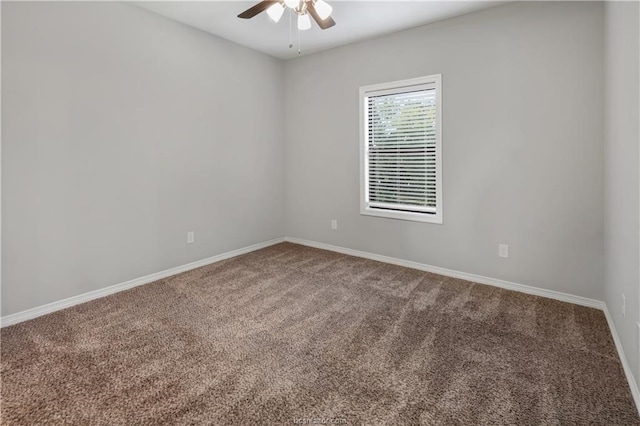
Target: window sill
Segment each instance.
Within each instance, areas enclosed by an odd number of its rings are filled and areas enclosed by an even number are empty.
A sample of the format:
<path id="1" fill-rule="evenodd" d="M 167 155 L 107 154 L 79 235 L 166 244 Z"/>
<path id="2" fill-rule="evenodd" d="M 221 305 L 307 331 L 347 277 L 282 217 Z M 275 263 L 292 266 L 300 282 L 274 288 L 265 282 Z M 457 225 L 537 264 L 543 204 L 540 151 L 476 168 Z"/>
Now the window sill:
<path id="1" fill-rule="evenodd" d="M 434 214 L 419 213 L 396 211 L 394 211 L 367 207 L 361 209 L 360 214 L 363 215 L 411 221 L 428 223 L 443 224 L 441 212 Z"/>

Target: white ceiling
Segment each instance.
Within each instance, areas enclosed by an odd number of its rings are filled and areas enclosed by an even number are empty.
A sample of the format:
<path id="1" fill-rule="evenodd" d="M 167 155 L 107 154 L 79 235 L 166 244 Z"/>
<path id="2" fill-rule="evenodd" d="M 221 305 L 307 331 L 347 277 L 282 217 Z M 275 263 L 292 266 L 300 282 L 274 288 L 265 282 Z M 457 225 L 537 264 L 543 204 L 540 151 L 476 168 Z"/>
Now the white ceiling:
<path id="1" fill-rule="evenodd" d="M 335 26 L 326 30 L 320 30 L 314 22 L 310 30 L 300 32 L 301 40 L 302 54 L 308 54 L 365 39 L 371 38 L 497 5 L 501 1 L 363 1 L 327 0 L 334 8 L 332 16 L 336 22 Z M 286 12 L 278 24 L 271 21 L 265 12 L 249 20 L 236 18 L 238 14 L 252 6 L 260 0 L 250 1 L 166 1 L 137 2 L 138 6 L 237 43 L 263 52 L 276 58 L 286 59 L 298 56 L 297 47 L 297 32 L 294 18 L 293 33 L 294 48 L 289 48 L 289 20 Z"/>

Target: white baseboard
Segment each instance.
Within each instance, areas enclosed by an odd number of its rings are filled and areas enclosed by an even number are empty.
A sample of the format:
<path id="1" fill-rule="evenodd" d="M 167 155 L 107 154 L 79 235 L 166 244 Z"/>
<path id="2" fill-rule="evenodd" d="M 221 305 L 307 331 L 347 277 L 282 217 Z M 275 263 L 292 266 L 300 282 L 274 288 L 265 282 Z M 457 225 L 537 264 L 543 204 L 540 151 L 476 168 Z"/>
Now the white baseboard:
<path id="1" fill-rule="evenodd" d="M 79 295 L 13 314 L 5 316 L 0 318 L 0 327 L 6 327 L 82 303 L 86 302 L 135 287 L 153 282 L 167 277 L 191 270 L 267 247 L 284 241 L 284 238 L 278 238 L 228 252 L 156 273 L 104 288 Z"/>
<path id="2" fill-rule="evenodd" d="M 605 306 L 604 302 L 551 290 L 534 287 L 502 280 L 448 269 L 396 258 L 371 253 L 313 241 L 290 237 L 285 237 L 286 241 L 298 244 L 336 252 L 383 262 L 420 270 L 469 281 L 524 293 L 548 298 L 593 308 L 601 309 Z"/>
<path id="3" fill-rule="evenodd" d="M 640 392 L 636 381 L 632 373 L 631 368 L 625 355 L 624 350 L 609 310 L 605 303 L 603 311 L 607 320 L 615 345 L 620 359 L 635 403 L 640 415 Z"/>
<path id="4" fill-rule="evenodd" d="M 589 307 L 605 310 L 605 302 L 559 292 L 477 275 L 386 256 L 313 241 L 290 237 L 284 237 L 271 240 L 235 250 L 205 259 L 142 277 L 101 289 L 86 293 L 6 316 L 0 318 L 0 328 L 21 322 L 121 291 L 145 284 L 216 262 L 264 248 L 285 241 L 378 261 L 425 271 L 493 286 Z"/>
<path id="5" fill-rule="evenodd" d="M 614 323 L 605 302 L 559 292 L 477 275 L 447 269 L 429 265 L 371 253 L 292 237 L 286 237 L 285 241 L 298 244 L 378 261 L 416 269 L 465 280 L 552 299 L 598 309 L 604 312 L 632 394 L 637 408 L 640 414 L 640 392 L 626 357 Z"/>
<path id="6" fill-rule="evenodd" d="M 405 260 L 298 238 L 286 237 L 272 240 L 246 247 L 142 277 L 101 289 L 9 315 L 0 318 L 0 328 L 15 324 L 128 289 L 153 282 L 174 275 L 244 254 L 270 246 L 284 241 L 378 261 L 425 271 L 478 283 L 548 298 L 602 310 L 605 315 L 637 408 L 640 413 L 640 392 L 624 352 L 613 321 L 606 304 L 601 301 L 506 281 Z"/>

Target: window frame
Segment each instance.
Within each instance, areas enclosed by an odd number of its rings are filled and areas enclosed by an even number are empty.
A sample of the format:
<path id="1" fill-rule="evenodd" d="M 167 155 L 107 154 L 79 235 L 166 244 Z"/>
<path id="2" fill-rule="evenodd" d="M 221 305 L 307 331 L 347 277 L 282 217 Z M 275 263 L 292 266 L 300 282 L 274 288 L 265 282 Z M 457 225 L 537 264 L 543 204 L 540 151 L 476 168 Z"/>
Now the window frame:
<path id="1" fill-rule="evenodd" d="M 390 82 L 364 86 L 359 88 L 360 118 L 360 214 L 364 215 L 437 224 L 443 224 L 442 185 L 442 94 L 441 73 L 427 76 Z M 368 97 L 382 94 L 383 92 L 392 93 L 401 93 L 407 89 L 426 85 L 434 85 L 436 92 L 436 146 L 435 150 L 436 188 L 436 209 L 435 213 L 412 212 L 399 210 L 388 210 L 369 206 L 369 172 L 368 149 L 368 108 L 367 101 Z"/>

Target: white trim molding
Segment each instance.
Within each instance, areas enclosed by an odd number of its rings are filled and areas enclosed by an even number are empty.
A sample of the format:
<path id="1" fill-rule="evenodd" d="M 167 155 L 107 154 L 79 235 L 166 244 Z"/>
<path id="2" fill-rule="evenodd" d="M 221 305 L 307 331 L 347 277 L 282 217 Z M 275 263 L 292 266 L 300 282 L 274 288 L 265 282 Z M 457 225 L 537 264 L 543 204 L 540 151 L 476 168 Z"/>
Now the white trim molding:
<path id="1" fill-rule="evenodd" d="M 616 329 L 615 325 L 608 308 L 605 303 L 603 311 L 609 326 L 620 360 L 626 377 L 634 400 L 639 413 L 640 415 L 640 391 L 633 375 L 630 364 L 627 359 L 620 339 Z"/>
<path id="2" fill-rule="evenodd" d="M 548 298 L 592 308 L 601 309 L 605 306 L 604 302 L 597 300 L 546 289 L 539 288 L 488 277 L 448 269 L 416 262 L 376 254 L 297 238 L 285 237 L 285 241 L 354 256 L 429 272 L 451 277 L 519 292 Z"/>
<path id="3" fill-rule="evenodd" d="M 626 357 L 616 329 L 605 302 L 560 292 L 506 281 L 429 265 L 342 247 L 298 238 L 286 237 L 285 241 L 306 246 L 317 248 L 368 259 L 397 265 L 469 281 L 547 298 L 601 310 L 605 316 L 630 388 L 637 409 L 640 415 L 640 392 Z"/>
<path id="4" fill-rule="evenodd" d="M 256 244 L 231 251 L 218 255 L 173 268 L 93 291 L 30 309 L 6 316 L 0 318 L 0 327 L 5 327 L 42 316 L 47 314 L 119 292 L 128 289 L 153 282 L 184 272 L 244 254 L 283 242 L 285 238 L 279 238 Z"/>
<path id="5" fill-rule="evenodd" d="M 592 299 L 482 276 L 391 257 L 308 240 L 291 237 L 283 237 L 260 243 L 166 270 L 101 289 L 55 302 L 0 318 L 0 326 L 5 327 L 42 316 L 47 314 L 135 287 L 157 281 L 164 278 L 244 254 L 274 245 L 283 242 L 288 242 L 382 262 L 434 273 L 455 278 L 515 291 L 597 309 L 602 310 L 606 318 L 608 324 L 636 406 L 640 414 L 640 392 L 623 349 L 621 342 L 607 306 L 604 302 Z"/>

